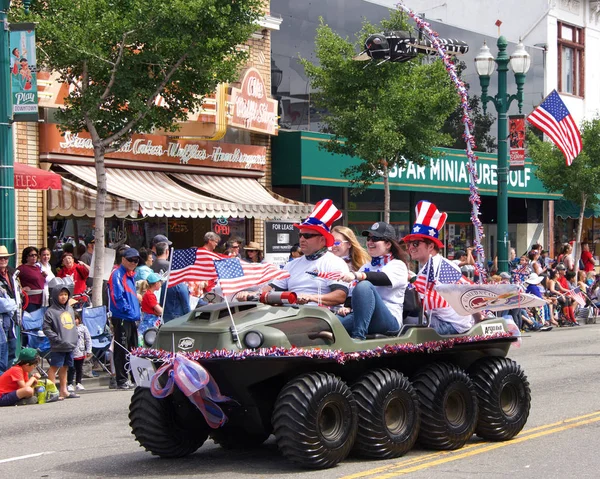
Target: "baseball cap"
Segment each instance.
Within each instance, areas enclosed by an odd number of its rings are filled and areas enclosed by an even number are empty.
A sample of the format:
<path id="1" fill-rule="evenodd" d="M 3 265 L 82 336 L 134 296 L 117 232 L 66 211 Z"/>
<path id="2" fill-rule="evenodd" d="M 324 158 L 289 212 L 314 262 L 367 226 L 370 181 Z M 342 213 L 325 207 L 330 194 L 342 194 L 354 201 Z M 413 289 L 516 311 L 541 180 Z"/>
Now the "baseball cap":
<path id="1" fill-rule="evenodd" d="M 154 273 L 149 274 L 146 280 L 150 285 L 162 281 L 162 277 L 158 274 L 153 272 Z"/>
<path id="2" fill-rule="evenodd" d="M 383 222 L 376 222 L 368 229 L 362 231 L 362 236 L 367 236 L 371 235 L 382 238 L 390 240 L 397 240 L 396 233 L 393 227 L 387 223 Z"/>
<path id="3" fill-rule="evenodd" d="M 36 349 L 32 348 L 23 348 L 20 352 L 16 361 L 16 362 L 29 363 L 33 363 L 38 357 L 38 352 Z"/>
<path id="4" fill-rule="evenodd" d="M 155 245 L 159 243 L 167 243 L 169 246 L 172 245 L 172 242 L 164 235 L 159 234 L 154 237 L 152 241 L 152 244 Z"/>
<path id="5" fill-rule="evenodd" d="M 501 272 L 500 275 L 501 278 L 504 279 L 511 279 L 511 277 L 509 273 L 505 272 Z"/>
<path id="6" fill-rule="evenodd" d="M 123 252 L 122 256 L 127 259 L 138 258 L 140 256 L 138 251 L 134 248 L 128 248 Z"/>
<path id="7" fill-rule="evenodd" d="M 557 271 L 558 270 L 566 270 L 566 268 L 564 264 L 561 263 L 556 266 Z"/>

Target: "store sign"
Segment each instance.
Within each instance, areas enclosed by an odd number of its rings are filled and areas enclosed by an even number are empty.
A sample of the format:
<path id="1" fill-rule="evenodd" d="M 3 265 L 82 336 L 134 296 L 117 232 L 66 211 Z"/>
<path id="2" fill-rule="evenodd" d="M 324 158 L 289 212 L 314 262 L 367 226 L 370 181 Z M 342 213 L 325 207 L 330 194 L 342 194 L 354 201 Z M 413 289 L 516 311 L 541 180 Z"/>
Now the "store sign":
<path id="1" fill-rule="evenodd" d="M 229 125 L 249 130 L 272 135 L 277 135 L 278 131 L 277 124 L 277 116 L 278 104 L 276 100 L 270 98 L 269 94 L 261 75 L 255 68 L 251 68 L 246 71 L 240 89 L 232 88 L 230 103 L 230 114 Z"/>
<path id="2" fill-rule="evenodd" d="M 298 229 L 293 226 L 294 222 L 272 221 L 265 221 L 265 238 L 266 242 L 265 251 L 265 259 L 270 263 L 281 266 L 288 262 L 289 257 L 289 253 L 293 245 L 299 242 Z"/>
<path id="3" fill-rule="evenodd" d="M 469 194 L 470 188 L 466 153 L 460 150 L 437 148 L 438 156 L 428 158 L 425 166 L 420 166 L 408 160 L 405 168 L 392 167 L 388 172 L 390 188 L 394 190 L 464 194 Z M 359 164 L 359 159 L 343 155 L 335 155 L 322 150 L 320 146 L 323 140 L 327 140 L 328 135 L 302 131 L 301 153 L 302 157 L 301 183 L 325 186 L 344 186 L 351 187 L 350 179 L 343 176 L 342 171 L 351 166 Z M 510 197 L 549 199 L 562 199 L 562 193 L 549 193 L 535 174 L 537 168 L 527 158 L 523 169 L 510 171 L 508 175 L 508 193 Z M 478 178 L 477 185 L 481 195 L 497 195 L 497 156 L 490 153 L 476 152 L 478 159 L 475 165 Z M 383 189 L 383 179 L 376 179 L 370 188 Z M 278 140 L 288 135 L 279 135 Z"/>
<path id="4" fill-rule="evenodd" d="M 524 115 L 515 115 L 509 117 L 509 162 L 510 170 L 514 170 L 523 169 L 525 165 L 525 119 Z"/>
<path id="5" fill-rule="evenodd" d="M 152 135 L 134 135 L 131 139 L 122 145 L 118 151 L 106 154 L 106 158 L 121 159 L 157 163 L 165 163 L 195 166 L 203 166 L 264 171 L 266 164 L 266 147 L 260 146 L 231 144 L 207 141 L 197 141 L 174 139 L 166 136 Z M 65 132 L 64 137 L 55 125 L 47 124 L 40 126 L 40 154 L 49 153 L 94 157 L 92 141 L 88 133 L 77 133 Z"/>
<path id="6" fill-rule="evenodd" d="M 13 120 L 17 122 L 22 121 L 38 121 L 37 69 L 35 41 L 35 24 L 31 23 L 10 24 L 10 69 L 12 102 Z"/>

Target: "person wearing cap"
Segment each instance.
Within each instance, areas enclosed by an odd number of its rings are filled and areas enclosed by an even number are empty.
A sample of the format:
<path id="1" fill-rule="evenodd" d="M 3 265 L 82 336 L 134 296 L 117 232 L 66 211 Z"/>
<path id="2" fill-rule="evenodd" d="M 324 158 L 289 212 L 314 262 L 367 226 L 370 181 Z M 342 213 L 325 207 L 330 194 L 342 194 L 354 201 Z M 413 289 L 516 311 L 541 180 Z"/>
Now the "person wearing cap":
<path id="1" fill-rule="evenodd" d="M 444 246 L 438 238 L 447 218 L 447 213 L 440 212 L 434 204 L 427 201 L 420 201 L 416 206 L 416 220 L 409 234 L 402 239 L 407 244 L 409 256 L 423 266 L 418 276 L 428 278 L 429 268 L 433 268 L 437 282 L 441 264 L 443 261 L 460 272 L 458 266 L 442 257 L 440 251 Z M 460 316 L 451 306 L 430 309 L 430 327 L 434 328 L 440 335 L 455 334 L 461 334 L 469 330 L 479 318 L 479 315 Z"/>
<path id="2" fill-rule="evenodd" d="M 156 292 L 160 290 L 162 285 L 162 280 L 160 275 L 153 272 L 147 276 L 145 281 L 148 283 L 148 287 L 142 298 L 141 309 L 141 319 L 138 328 L 138 337 L 143 337 L 144 332 L 150 328 L 155 327 L 159 324 L 161 315 L 163 314 L 163 310 L 157 299 Z"/>
<path id="3" fill-rule="evenodd" d="M 167 247 L 167 251 L 168 251 L 168 247 L 172 245 L 172 242 L 168 240 L 168 238 L 164 235 L 160 234 L 153 237 L 151 244 L 151 254 L 155 262 L 158 256 L 157 252 L 156 247 L 159 243 L 166 243 Z"/>
<path id="4" fill-rule="evenodd" d="M 245 246 L 243 248 L 245 252 L 245 256 L 244 261 L 251 263 L 264 263 L 264 255 L 263 251 L 258 242 L 251 241 Z"/>
<path id="5" fill-rule="evenodd" d="M 472 255 L 473 247 L 468 247 L 466 251 L 460 250 L 455 253 L 453 262 L 460 268 L 463 275 L 469 279 L 473 280 L 475 275 L 475 261 Z"/>
<path id="6" fill-rule="evenodd" d="M 407 255 L 397 242 L 395 230 L 388 224 L 384 222 L 376 222 L 367 230 L 362 231 L 362 235 L 367 237 L 367 251 L 372 259 L 367 263 L 362 265 L 357 272 L 350 272 L 343 275 L 341 279 L 347 282 L 357 281 L 352 292 L 351 300 L 352 312 L 344 316 L 338 316 L 345 328 L 353 339 L 365 340 L 368 334 L 377 334 L 396 335 L 402 327 L 404 295 L 408 282 Z"/>
<path id="7" fill-rule="evenodd" d="M 317 278 L 309 273 L 317 273 L 333 272 L 342 274 L 349 272 L 346 262 L 328 250 L 334 245 L 334 238 L 331 232 L 333 222 L 339 220 L 343 214 L 333 204 L 332 200 L 324 199 L 317 203 L 310 216 L 301 223 L 293 226 L 299 230 L 300 247 L 304 255 L 286 263 L 283 269 L 289 272 L 291 277 L 273 281 L 264 291 L 271 289 L 278 291 L 291 291 L 297 293 L 297 304 L 303 304 L 312 303 L 327 306 L 336 306 L 344 303 L 348 293 L 348 284 L 340 280 L 326 279 Z M 250 293 L 243 290 L 236 295 L 237 300 L 244 301 Z"/>
<path id="8" fill-rule="evenodd" d="M 16 338 L 14 326 L 16 322 L 15 316 L 16 312 L 15 291 L 15 285 L 13 279 L 16 270 L 9 265 L 9 258 L 15 253 L 9 253 L 6 246 L 0 244 L 0 298 L 5 298 L 4 307 L 0 310 L 0 314 L 2 330 L 0 334 L 0 372 L 5 371 L 15 357 L 16 343 Z M 14 309 L 11 305 L 14 304 Z"/>
<path id="9" fill-rule="evenodd" d="M 136 291 L 135 278 L 135 270 L 140 260 L 138 251 L 133 248 L 128 248 L 122 253 L 121 265 L 112 272 L 108 280 L 109 296 L 109 302 L 115 343 L 114 350 L 114 363 L 116 375 L 117 389 L 130 389 L 130 382 L 125 368 L 128 352 L 138 345 L 138 340 L 136 322 L 140 320 L 140 306 Z"/>
<path id="10" fill-rule="evenodd" d="M 33 404 L 37 403 L 34 387 L 40 378 L 39 372 L 33 373 L 39 361 L 39 356 L 37 350 L 32 348 L 23 348 L 20 353 L 18 363 L 0 375 L 0 407 L 13 406 L 25 400 L 27 404 Z"/>
<path id="11" fill-rule="evenodd" d="M 84 293 L 86 288 L 86 281 L 89 276 L 90 266 L 84 263 L 76 263 L 73 254 L 69 252 L 64 252 L 62 256 L 62 269 L 61 267 L 56 276 L 60 278 L 71 277 L 75 284 L 73 294 L 76 295 Z"/>

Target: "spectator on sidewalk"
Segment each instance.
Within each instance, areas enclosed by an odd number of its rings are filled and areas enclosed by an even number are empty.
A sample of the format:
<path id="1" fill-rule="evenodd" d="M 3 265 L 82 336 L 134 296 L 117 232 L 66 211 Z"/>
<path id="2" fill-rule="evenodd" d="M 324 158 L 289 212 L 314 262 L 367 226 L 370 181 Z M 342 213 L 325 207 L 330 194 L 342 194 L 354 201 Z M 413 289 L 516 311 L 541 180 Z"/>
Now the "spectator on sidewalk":
<path id="1" fill-rule="evenodd" d="M 15 287 L 13 277 L 16 270 L 8 265 L 9 259 L 14 253 L 9 254 L 6 246 L 0 244 L 0 290 L 2 290 L 5 297 L 15 300 Z M 2 327 L 6 337 L 7 355 L 6 369 L 12 363 L 15 357 L 16 343 L 16 338 L 14 326 L 16 322 L 15 316 L 16 312 L 16 306 L 11 315 L 8 311 L 2 314 Z M 0 357 L 2 352 L 1 340 L 0 342 Z"/>
<path id="2" fill-rule="evenodd" d="M 168 247 L 169 246 L 173 245 L 172 244 L 165 235 L 160 234 L 155 236 L 154 235 L 151 246 L 151 253 L 150 253 L 154 261 L 156 261 L 158 254 L 157 255 L 157 250 L 156 248 L 159 243 L 166 243 Z"/>
<path id="3" fill-rule="evenodd" d="M 86 390 L 82 383 L 83 371 L 83 365 L 86 358 L 90 358 L 92 355 L 92 343 L 91 336 L 87 327 L 82 322 L 80 313 L 76 312 L 75 315 L 75 319 L 78 337 L 76 346 L 73 352 L 73 366 L 68 368 L 67 385 L 68 383 L 67 390 L 70 392 Z"/>
<path id="4" fill-rule="evenodd" d="M 209 251 L 214 252 L 221 241 L 221 237 L 217 234 L 210 231 L 205 234 L 203 239 L 204 243 L 202 247 L 203 248 Z"/>
<path id="5" fill-rule="evenodd" d="M 148 283 L 148 287 L 142 299 L 141 310 L 142 311 L 141 320 L 138 326 L 138 337 L 143 338 L 144 332 L 150 328 L 157 327 L 160 323 L 160 317 L 163 312 L 161 305 L 159 304 L 155 293 L 160 290 L 162 285 L 161 276 L 156 273 L 151 273 L 145 281 Z M 139 344 L 143 344 L 141 340 Z"/>
<path id="6" fill-rule="evenodd" d="M 243 248 L 245 252 L 245 256 L 244 260 L 249 263 L 264 263 L 264 253 L 258 242 L 250 241 L 248 245 Z"/>
<path id="7" fill-rule="evenodd" d="M 0 284 L 0 375 L 9 368 L 9 343 L 8 338 L 13 332 L 13 317 L 16 311 L 17 307 L 15 300 L 8 295 L 4 288 Z"/>
<path id="8" fill-rule="evenodd" d="M 45 283 L 43 296 L 42 303 L 43 307 L 48 307 L 49 303 L 49 293 L 48 284 L 55 276 L 50 263 L 51 257 L 51 251 L 49 247 L 44 247 L 39 250 L 39 258 L 41 266 L 42 272 L 45 273 Z"/>
<path id="9" fill-rule="evenodd" d="M 13 406 L 24 400 L 29 404 L 33 404 L 37 403 L 34 386 L 36 385 L 40 376 L 37 372 L 32 374 L 38 364 L 39 358 L 37 350 L 32 348 L 25 348 L 21 350 L 17 364 L 9 369 L 0 376 L 0 407 L 7 406 Z"/>
<path id="10" fill-rule="evenodd" d="M 77 295 L 85 292 L 86 286 L 86 281 L 89 275 L 90 267 L 84 263 L 76 263 L 73 254 L 65 251 L 62 256 L 62 261 L 63 267 L 58 271 L 57 276 L 59 278 L 71 277 L 74 283 L 74 287 L 73 294 Z"/>
<path id="11" fill-rule="evenodd" d="M 36 311 L 42 307 L 43 299 L 43 294 L 46 283 L 46 276 L 41 267 L 38 261 L 39 257 L 38 249 L 32 246 L 24 248 L 22 255 L 22 264 L 16 268 L 20 271 L 19 278 L 23 292 L 26 292 L 29 298 L 29 303 L 26 309 L 27 313 Z"/>
<path id="12" fill-rule="evenodd" d="M 110 299 L 111 322 L 113 327 L 114 341 L 114 363 L 117 385 L 117 389 L 126 390 L 130 389 L 132 384 L 128 379 L 128 374 L 125 368 L 129 351 L 137 346 L 138 342 L 136 322 L 140 320 L 140 304 L 136 292 L 136 287 L 134 279 L 135 269 L 139 262 L 139 252 L 133 248 L 128 248 L 123 253 L 120 266 L 112 272 L 108 282 Z"/>
<path id="13" fill-rule="evenodd" d="M 139 250 L 140 258 L 140 262 L 138 266 L 135 270 L 135 276 L 134 278 L 136 282 L 144 280 L 153 272 L 152 267 L 154 262 L 154 258 L 151 251 L 146 250 L 144 247 Z"/>
<path id="14" fill-rule="evenodd" d="M 55 378 L 58 370 L 59 382 L 59 395 L 60 399 L 69 398 L 78 398 L 79 396 L 67 390 L 67 374 L 68 368 L 73 366 L 73 351 L 77 345 L 78 335 L 74 317 L 74 310 L 69 304 L 73 289 L 73 281 L 69 278 L 56 278 L 49 284 L 50 296 L 50 305 L 44 316 L 43 331 L 50 343 L 50 353 L 48 377 L 51 382 L 56 383 Z"/>

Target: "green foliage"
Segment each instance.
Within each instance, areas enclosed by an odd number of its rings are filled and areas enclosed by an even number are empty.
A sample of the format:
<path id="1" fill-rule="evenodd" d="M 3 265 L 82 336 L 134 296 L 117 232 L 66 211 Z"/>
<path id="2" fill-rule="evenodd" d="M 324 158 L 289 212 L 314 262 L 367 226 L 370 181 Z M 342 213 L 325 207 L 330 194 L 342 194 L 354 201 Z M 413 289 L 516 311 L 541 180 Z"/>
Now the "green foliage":
<path id="1" fill-rule="evenodd" d="M 201 104 L 203 95 L 214 91 L 218 83 L 236 80 L 247 54 L 234 48 L 244 43 L 257 27 L 255 22 L 262 12 L 260 0 L 105 0 L 48 0 L 35 2 L 31 9 L 32 14 L 25 17 L 21 9 L 13 9 L 18 20 L 37 21 L 38 57 L 40 65 L 59 74 L 61 81 L 78 85 L 57 117 L 62 129 L 78 132 L 95 128 L 105 147 L 115 140 L 123 141 L 133 133 L 148 132 L 155 128 L 174 130 L 178 121 L 185 120 L 188 112 L 197 109 Z M 165 106 L 156 106 L 155 99 L 159 93 L 165 99 Z"/>
<path id="2" fill-rule="evenodd" d="M 583 201 L 586 200 L 586 206 L 593 206 L 599 203 L 598 194 L 600 194 L 600 118 L 596 118 L 590 121 L 584 121 L 581 128 L 583 147 L 582 152 L 574 160 L 571 166 L 567 166 L 562 152 L 552 143 L 541 141 L 531 129 L 527 134 L 528 154 L 538 168 L 536 174 L 549 192 L 562 192 L 565 198 L 581 206 Z"/>
<path id="3" fill-rule="evenodd" d="M 362 50 L 366 37 L 372 33 L 394 30 L 410 30 L 405 17 L 400 11 L 391 11 L 390 18 L 375 26 L 365 22 L 354 44 L 336 34 L 321 20 L 316 39 L 316 55 L 320 64 L 314 65 L 305 59 L 301 59 L 312 86 L 319 91 L 313 98 L 316 106 L 324 111 L 325 131 L 332 134 L 333 138 L 323 146 L 330 152 L 350 155 L 365 160 L 358 165 L 344 170 L 342 174 L 351 178 L 355 186 L 362 190 L 381 176 L 381 165 L 386 162 L 388 167 L 405 165 L 407 159 L 420 164 L 424 163 L 424 157 L 434 155 L 433 147 L 448 145 L 453 139 L 440 131 L 448 115 L 455 109 L 459 99 L 441 61 L 422 65 L 419 59 L 401 63 L 384 63 L 378 66 L 353 60 L 357 50 Z"/>

